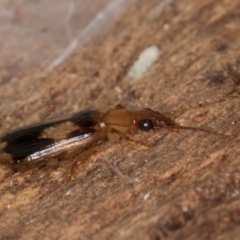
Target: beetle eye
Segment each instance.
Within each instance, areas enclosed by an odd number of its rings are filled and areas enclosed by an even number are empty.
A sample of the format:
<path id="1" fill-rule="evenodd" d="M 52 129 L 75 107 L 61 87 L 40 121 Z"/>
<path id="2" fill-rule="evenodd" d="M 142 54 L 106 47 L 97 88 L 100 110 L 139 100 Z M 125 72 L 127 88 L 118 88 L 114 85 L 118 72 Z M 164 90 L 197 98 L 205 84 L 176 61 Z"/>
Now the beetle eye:
<path id="1" fill-rule="evenodd" d="M 153 128 L 153 124 L 151 120 L 147 119 L 141 119 L 138 123 L 139 129 L 143 131 L 148 131 L 152 129 Z"/>

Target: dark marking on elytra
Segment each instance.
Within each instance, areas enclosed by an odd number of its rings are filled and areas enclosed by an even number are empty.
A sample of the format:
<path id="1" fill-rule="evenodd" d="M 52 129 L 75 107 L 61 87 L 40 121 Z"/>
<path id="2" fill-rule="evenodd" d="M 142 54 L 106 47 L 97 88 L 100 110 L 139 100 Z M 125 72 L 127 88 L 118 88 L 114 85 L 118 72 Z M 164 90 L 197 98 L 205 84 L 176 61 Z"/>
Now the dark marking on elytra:
<path id="1" fill-rule="evenodd" d="M 184 106 L 168 113 L 161 113 L 148 108 L 140 110 L 129 110 L 118 104 L 116 108 L 103 113 L 92 110 L 79 112 L 67 118 L 42 122 L 24 127 L 7 134 L 0 139 L 0 163 L 7 165 L 20 172 L 26 171 L 49 161 L 54 161 L 60 156 L 70 153 L 77 152 L 77 157 L 73 159 L 72 165 L 68 175 L 68 179 L 73 179 L 77 168 L 81 161 L 88 159 L 94 149 L 106 139 L 113 141 L 124 139 L 132 143 L 140 145 L 144 147 L 149 147 L 148 143 L 132 139 L 127 135 L 141 131 L 148 132 L 152 130 L 158 130 L 164 128 L 174 131 L 183 130 L 194 130 L 217 135 L 217 136 L 226 137 L 226 135 L 214 131 L 199 127 L 183 126 L 175 122 L 171 117 L 177 112 L 218 100 L 224 100 L 228 98 L 235 98 L 239 96 L 232 96 L 224 95 L 219 97 L 215 97 L 192 103 L 184 107 Z"/>

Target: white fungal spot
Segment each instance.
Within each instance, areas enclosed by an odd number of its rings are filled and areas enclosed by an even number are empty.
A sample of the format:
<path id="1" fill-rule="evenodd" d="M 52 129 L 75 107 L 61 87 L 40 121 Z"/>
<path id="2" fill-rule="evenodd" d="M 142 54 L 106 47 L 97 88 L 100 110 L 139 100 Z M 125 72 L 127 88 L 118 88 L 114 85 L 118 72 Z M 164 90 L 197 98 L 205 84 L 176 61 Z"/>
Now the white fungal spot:
<path id="1" fill-rule="evenodd" d="M 148 193 L 144 196 L 144 200 L 146 200 L 150 197 L 150 193 Z"/>
<path id="2" fill-rule="evenodd" d="M 135 61 L 133 65 L 130 69 L 127 76 L 132 80 L 132 81 L 141 79 L 142 77 L 154 63 L 157 60 L 161 53 L 160 49 L 155 45 L 153 45 L 143 50 L 136 61 Z"/>

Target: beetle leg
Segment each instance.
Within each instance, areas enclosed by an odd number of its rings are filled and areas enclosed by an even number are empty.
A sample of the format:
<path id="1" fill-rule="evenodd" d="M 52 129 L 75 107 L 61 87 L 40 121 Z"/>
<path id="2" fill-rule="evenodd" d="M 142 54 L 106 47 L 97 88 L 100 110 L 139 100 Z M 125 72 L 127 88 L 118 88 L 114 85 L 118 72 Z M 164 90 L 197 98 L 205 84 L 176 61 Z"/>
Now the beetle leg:
<path id="1" fill-rule="evenodd" d="M 73 162 L 71 166 L 67 175 L 67 181 L 74 180 L 75 176 L 77 170 L 79 165 L 84 161 L 85 161 L 90 157 L 92 153 L 98 145 L 102 143 L 104 139 L 103 138 L 101 134 L 100 132 L 99 135 L 94 138 L 88 148 L 85 148 L 80 154 Z"/>
<path id="2" fill-rule="evenodd" d="M 30 163 L 25 162 L 17 164 L 14 166 L 12 166 L 13 170 L 12 172 L 8 173 L 0 180 L 0 184 L 22 173 L 28 172 L 29 171 L 35 168 L 37 168 L 41 166 L 41 165 L 45 165 L 49 166 L 54 167 L 58 166 L 59 162 L 58 159 L 54 158 L 50 158 L 46 159 L 34 162 L 30 164 Z"/>
<path id="3" fill-rule="evenodd" d="M 148 148 L 152 146 L 141 141 L 136 140 L 131 138 L 124 133 L 118 131 L 114 129 L 111 129 L 111 132 L 117 134 L 119 137 L 120 138 L 124 139 L 130 142 L 130 143 L 139 145 L 143 147 Z"/>
<path id="4" fill-rule="evenodd" d="M 93 146 L 89 148 L 84 150 L 73 162 L 71 166 L 67 175 L 67 180 L 69 181 L 74 180 L 76 173 L 77 170 L 79 165 L 83 163 L 82 162 L 88 159 L 94 150 L 96 148 L 97 144 L 93 145 Z"/>
<path id="5" fill-rule="evenodd" d="M 6 174 L 3 178 L 3 179 L 0 180 L 0 185 L 7 180 L 8 180 L 20 174 L 20 172 L 18 171 L 13 171 L 11 172 Z"/>
<path id="6" fill-rule="evenodd" d="M 123 138 L 133 144 L 136 144 L 146 148 L 150 148 L 152 146 L 148 144 L 134 139 L 128 137 L 128 136 L 124 134 L 125 135 L 121 138 Z"/>

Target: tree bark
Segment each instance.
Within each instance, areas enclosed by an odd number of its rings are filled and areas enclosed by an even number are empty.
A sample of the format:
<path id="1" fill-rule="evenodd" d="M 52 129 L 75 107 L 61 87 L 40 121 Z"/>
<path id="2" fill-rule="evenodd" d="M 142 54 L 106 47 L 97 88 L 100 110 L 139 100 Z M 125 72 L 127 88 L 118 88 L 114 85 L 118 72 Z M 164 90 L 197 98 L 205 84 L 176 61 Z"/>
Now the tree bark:
<path id="1" fill-rule="evenodd" d="M 65 177 L 71 163 L 71 158 L 61 162 L 59 168 L 44 167 L 32 170 L 3 183 L 0 187 L 0 239 L 182 239 L 239 239 L 240 233 L 240 170 L 239 129 L 240 119 L 238 98 L 227 99 L 176 113 L 174 120 L 179 124 L 207 129 L 229 135 L 227 139 L 213 134 L 190 130 L 182 130 L 175 132 L 164 128 L 158 131 L 136 134 L 130 137 L 155 146 L 147 149 L 136 145 L 132 145 L 125 141 L 115 142 L 107 141 L 96 150 L 89 159 L 83 159 L 74 181 L 66 183 Z M 101 30 L 82 44 L 80 38 L 78 47 L 58 64 L 50 64 L 49 56 L 31 64 L 30 54 L 25 60 L 23 52 L 19 58 L 9 42 L 9 47 L 2 50 L 2 58 L 0 64 L 0 102 L 1 136 L 9 131 L 31 123 L 65 115 L 85 109 L 94 109 L 104 112 L 120 104 L 131 109 L 149 108 L 165 113 L 194 102 L 227 94 L 238 95 L 240 80 L 240 2 L 227 0 L 177 1 L 165 0 L 161 1 L 150 0 L 148 1 L 131 1 L 125 9 L 116 17 L 108 21 L 107 25 L 100 26 Z M 159 54 L 142 75 L 129 75 L 130 70 L 143 51 L 153 45 Z M 16 23 L 25 18 L 18 12 L 24 7 L 20 5 L 16 14 Z M 1 166 L 0 176 L 3 176 L 11 170 Z M 52 44 L 49 51 L 54 53 L 56 39 L 52 39 Z M 29 48 L 36 49 L 38 42 L 34 42 Z M 71 25 L 77 24 L 77 18 L 72 18 Z M 88 16 L 90 9 L 86 7 L 84 16 Z M 0 27 L 0 35 L 4 35 L 4 28 Z M 15 54 L 17 59 L 8 59 Z M 50 4 L 48 8 L 52 9 L 56 6 Z M 27 26 L 21 30 L 27 32 Z M 21 60 L 28 62 L 24 65 Z"/>

